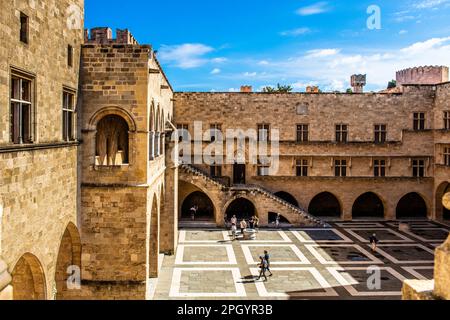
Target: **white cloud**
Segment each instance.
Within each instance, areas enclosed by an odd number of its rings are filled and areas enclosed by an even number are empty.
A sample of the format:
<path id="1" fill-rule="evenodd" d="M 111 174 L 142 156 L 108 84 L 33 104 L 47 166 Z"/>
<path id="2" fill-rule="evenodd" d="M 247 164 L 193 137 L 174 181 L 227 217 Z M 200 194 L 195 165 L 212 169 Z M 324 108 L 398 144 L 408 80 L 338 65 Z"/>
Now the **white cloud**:
<path id="1" fill-rule="evenodd" d="M 400 30 L 399 33 L 401 35 L 406 34 L 409 32 L 406 30 Z"/>
<path id="2" fill-rule="evenodd" d="M 340 51 L 340 49 L 319 49 L 317 50 L 312 50 L 308 51 L 307 58 L 316 58 L 332 56 L 337 55 Z"/>
<path id="3" fill-rule="evenodd" d="M 212 70 L 211 73 L 213 75 L 215 75 L 221 73 L 221 69 L 217 68 L 216 68 Z"/>
<path id="4" fill-rule="evenodd" d="M 304 28 L 299 28 L 285 31 L 281 32 L 280 33 L 281 36 L 292 36 L 294 37 L 311 33 L 311 29 L 310 29 L 306 27 L 302 27 Z"/>
<path id="5" fill-rule="evenodd" d="M 327 11 L 329 11 L 329 9 L 327 6 L 328 3 L 326 2 L 319 2 L 309 6 L 303 7 L 297 10 L 296 13 L 302 16 L 305 16 L 318 14 L 323 13 Z"/>
<path id="6" fill-rule="evenodd" d="M 219 57 L 217 58 L 213 58 L 211 61 L 214 63 L 223 63 L 227 61 L 228 61 L 228 59 L 223 57 Z"/>
<path id="7" fill-rule="evenodd" d="M 450 0 L 424 0 L 412 5 L 417 9 L 430 9 L 435 8 L 441 5 L 449 2 Z"/>
<path id="8" fill-rule="evenodd" d="M 308 85 L 317 85 L 325 91 L 344 90 L 350 86 L 349 82 L 351 74 L 367 74 L 368 84 L 368 90 L 386 87 L 388 81 L 394 78 L 396 71 L 410 67 L 428 65 L 445 65 L 450 66 L 450 37 L 435 38 L 415 43 L 405 47 L 396 49 L 372 49 L 368 51 L 357 50 L 323 49 L 311 50 L 297 55 L 271 60 L 269 65 L 258 65 L 258 61 L 255 61 L 256 72 L 232 75 L 228 77 L 233 80 L 240 79 L 245 79 L 251 76 L 254 83 L 262 84 L 267 83 L 283 83 L 293 85 L 295 90 L 303 90 Z"/>
<path id="9" fill-rule="evenodd" d="M 258 62 L 258 65 L 265 66 L 270 64 L 269 61 L 265 60 L 262 60 Z"/>
<path id="10" fill-rule="evenodd" d="M 183 69 L 187 69 L 199 67 L 209 62 L 209 59 L 205 58 L 205 55 L 215 50 L 211 47 L 207 46 L 203 44 L 194 44 L 186 43 L 188 44 L 175 45 L 171 46 L 163 45 L 159 51 L 159 56 L 161 61 L 170 63 L 178 67 Z"/>

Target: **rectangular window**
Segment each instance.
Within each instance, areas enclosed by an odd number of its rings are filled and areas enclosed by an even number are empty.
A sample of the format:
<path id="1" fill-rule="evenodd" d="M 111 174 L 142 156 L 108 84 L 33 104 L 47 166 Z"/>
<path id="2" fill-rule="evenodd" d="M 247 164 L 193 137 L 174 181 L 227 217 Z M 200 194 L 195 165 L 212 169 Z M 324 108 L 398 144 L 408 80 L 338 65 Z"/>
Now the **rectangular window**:
<path id="1" fill-rule="evenodd" d="M 296 161 L 296 176 L 299 177 L 308 177 L 309 161 L 305 159 L 299 159 L 297 160 Z"/>
<path id="2" fill-rule="evenodd" d="M 443 116 L 444 122 L 444 129 L 446 130 L 450 130 L 450 111 L 445 111 L 444 114 L 444 118 Z"/>
<path id="3" fill-rule="evenodd" d="M 387 126 L 383 124 L 384 125 L 375 125 L 375 143 L 385 143 L 387 139 Z"/>
<path id="4" fill-rule="evenodd" d="M 15 144 L 33 143 L 34 124 L 33 121 L 34 112 L 33 91 L 34 79 L 29 78 L 13 73 L 11 79 L 10 121 L 11 135 L 11 142 Z"/>
<path id="5" fill-rule="evenodd" d="M 266 124 L 260 124 L 262 125 L 258 125 L 258 141 L 269 141 L 270 127 L 270 125 Z"/>
<path id="6" fill-rule="evenodd" d="M 218 165 L 214 165 L 210 166 L 210 175 L 213 177 L 221 177 L 222 175 L 222 167 Z"/>
<path id="7" fill-rule="evenodd" d="M 309 141 L 309 125 L 305 124 L 300 124 L 302 125 L 297 125 L 297 142 L 305 142 Z"/>
<path id="8" fill-rule="evenodd" d="M 63 93 L 63 108 L 62 106 L 63 114 L 63 124 L 62 122 L 63 140 L 66 141 L 72 141 L 76 140 L 76 135 L 75 130 L 76 126 L 75 97 L 74 93 L 64 90 Z"/>
<path id="9" fill-rule="evenodd" d="M 385 177 L 386 175 L 386 160 L 374 160 L 374 176 L 377 177 Z"/>
<path id="10" fill-rule="evenodd" d="M 425 130 L 425 113 L 421 112 L 417 112 L 419 113 L 414 113 L 414 118 L 413 129 L 416 131 L 421 131 Z"/>
<path id="11" fill-rule="evenodd" d="M 425 160 L 420 160 L 416 159 L 412 161 L 413 173 L 413 177 L 425 177 Z"/>
<path id="12" fill-rule="evenodd" d="M 346 177 L 347 175 L 347 160 L 335 160 L 335 176 L 338 177 Z"/>
<path id="13" fill-rule="evenodd" d="M 450 166 L 450 147 L 444 147 L 444 153 L 443 151 L 444 161 L 444 165 L 446 166 Z"/>
<path id="14" fill-rule="evenodd" d="M 270 161 L 267 159 L 263 159 L 259 158 L 258 161 L 258 176 L 269 176 L 270 166 Z"/>
<path id="15" fill-rule="evenodd" d="M 68 67 L 73 67 L 73 47 L 70 45 L 68 45 L 67 57 L 68 59 Z"/>
<path id="16" fill-rule="evenodd" d="M 210 141 L 213 142 L 214 142 L 221 138 L 222 132 L 222 128 L 221 124 L 211 124 L 210 127 Z"/>
<path id="17" fill-rule="evenodd" d="M 24 43 L 28 44 L 29 38 L 29 20 L 28 16 L 23 13 L 20 13 L 20 41 Z"/>
<path id="18" fill-rule="evenodd" d="M 348 125 L 342 124 L 338 124 L 340 125 L 336 125 L 336 142 L 341 143 L 346 143 L 348 140 Z"/>
<path id="19" fill-rule="evenodd" d="M 186 124 L 178 124 L 177 127 L 178 132 L 179 142 L 188 142 L 189 140 L 189 126 Z"/>

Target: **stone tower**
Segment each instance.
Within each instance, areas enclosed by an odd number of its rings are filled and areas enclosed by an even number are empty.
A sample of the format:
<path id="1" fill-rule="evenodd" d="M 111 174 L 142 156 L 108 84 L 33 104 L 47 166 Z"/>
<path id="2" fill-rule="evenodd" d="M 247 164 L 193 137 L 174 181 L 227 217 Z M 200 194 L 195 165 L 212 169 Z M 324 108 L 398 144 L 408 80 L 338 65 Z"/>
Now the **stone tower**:
<path id="1" fill-rule="evenodd" d="M 143 299 L 149 296 L 149 279 L 158 276 L 160 237 L 172 235 L 161 235 L 160 221 L 164 206 L 165 178 L 165 124 L 172 116 L 172 90 L 150 46 L 138 44 L 128 31 L 117 30 L 117 39 L 113 39 L 110 28 L 97 28 L 86 34 L 85 44 L 82 49 L 82 63 L 81 70 L 82 114 L 81 125 L 83 145 L 81 155 L 81 217 L 83 253 L 82 266 L 82 276 L 88 295 L 97 298 Z"/>
<path id="2" fill-rule="evenodd" d="M 354 93 L 363 93 L 364 86 L 366 85 L 366 75 L 358 74 L 356 74 L 351 76 L 351 84 Z"/>

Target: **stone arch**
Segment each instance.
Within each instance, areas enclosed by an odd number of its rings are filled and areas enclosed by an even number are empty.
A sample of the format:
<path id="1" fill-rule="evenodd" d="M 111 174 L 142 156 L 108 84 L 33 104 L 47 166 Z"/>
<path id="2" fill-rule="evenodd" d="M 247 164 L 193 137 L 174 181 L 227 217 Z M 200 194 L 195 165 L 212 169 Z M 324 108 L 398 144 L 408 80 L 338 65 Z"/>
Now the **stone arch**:
<path id="1" fill-rule="evenodd" d="M 217 215 L 214 204 L 211 198 L 205 193 L 201 191 L 195 191 L 191 193 L 183 200 L 181 208 L 181 215 L 182 219 L 187 220 L 191 219 L 191 208 L 198 205 L 198 210 L 195 216 L 195 220 L 206 221 L 213 221 Z"/>
<path id="2" fill-rule="evenodd" d="M 57 259 L 55 275 L 55 280 L 57 292 L 56 299 L 61 300 L 68 299 L 69 297 L 70 291 L 67 285 L 68 276 L 73 275 L 77 272 L 80 276 L 81 268 L 81 241 L 78 229 L 73 223 L 69 223 L 65 230 L 61 240 Z M 68 271 L 71 271 L 70 275 Z"/>
<path id="3" fill-rule="evenodd" d="M 308 208 L 309 213 L 314 216 L 321 217 L 341 217 L 342 213 L 342 206 L 338 198 L 333 194 L 329 192 L 322 192 L 314 197 L 311 201 Z"/>
<path id="4" fill-rule="evenodd" d="M 450 192 L 450 183 L 448 182 L 442 182 L 438 187 L 436 191 L 436 197 L 435 201 L 436 205 L 436 218 L 440 219 L 449 220 L 450 220 L 450 210 L 449 210 L 443 206 L 442 199 L 446 192 Z"/>
<path id="5" fill-rule="evenodd" d="M 151 132 L 155 132 L 156 126 L 156 116 L 154 102 L 152 102 L 150 110 L 149 123 L 149 131 Z"/>
<path id="6" fill-rule="evenodd" d="M 129 127 L 127 121 L 121 116 L 113 114 L 108 114 L 98 121 L 96 129 L 96 141 L 95 145 L 96 153 L 96 163 L 99 165 L 107 165 L 109 166 L 127 164 L 129 163 L 129 147 L 130 143 L 129 132 Z"/>
<path id="7" fill-rule="evenodd" d="M 376 194 L 372 192 L 367 192 L 358 197 L 355 201 L 353 205 L 352 211 L 353 219 L 362 218 L 377 218 L 384 219 L 385 215 L 385 206 L 383 202 L 380 197 Z"/>
<path id="8" fill-rule="evenodd" d="M 227 203 L 224 211 L 227 215 L 228 219 L 231 219 L 235 214 L 238 220 L 245 219 L 249 219 L 253 216 L 259 216 L 258 212 L 257 207 L 253 201 L 246 197 L 242 196 L 236 196 Z"/>
<path id="9" fill-rule="evenodd" d="M 161 117 L 160 119 L 161 115 L 160 107 L 158 104 L 156 115 L 156 124 L 155 128 L 156 130 L 154 131 L 158 132 L 161 132 Z"/>
<path id="10" fill-rule="evenodd" d="M 158 203 L 159 201 L 156 193 L 154 193 L 152 202 L 150 224 L 150 229 L 149 244 L 148 246 L 149 250 L 148 255 L 149 253 L 149 278 L 155 278 L 158 276 L 159 260 L 159 250 L 160 228 L 160 206 Z"/>
<path id="11" fill-rule="evenodd" d="M 105 107 L 96 112 L 91 118 L 89 122 L 89 130 L 93 130 L 96 131 L 98 123 L 98 122 L 106 116 L 110 115 L 114 115 L 119 116 L 125 120 L 127 122 L 129 129 L 130 132 L 136 132 L 137 128 L 135 121 L 133 117 L 128 111 L 118 107 Z"/>
<path id="12" fill-rule="evenodd" d="M 275 193 L 276 196 L 297 207 L 299 207 L 299 203 L 295 197 L 291 194 L 287 192 L 283 191 L 282 191 Z"/>
<path id="13" fill-rule="evenodd" d="M 428 207 L 426 202 L 423 196 L 416 192 L 412 192 L 407 194 L 400 199 L 397 205 L 396 211 L 397 219 L 420 218 L 428 218 Z"/>
<path id="14" fill-rule="evenodd" d="M 14 268 L 12 274 L 13 298 L 15 300 L 46 300 L 46 284 L 45 275 L 41 263 L 37 257 L 30 253 L 26 253 L 19 259 Z"/>

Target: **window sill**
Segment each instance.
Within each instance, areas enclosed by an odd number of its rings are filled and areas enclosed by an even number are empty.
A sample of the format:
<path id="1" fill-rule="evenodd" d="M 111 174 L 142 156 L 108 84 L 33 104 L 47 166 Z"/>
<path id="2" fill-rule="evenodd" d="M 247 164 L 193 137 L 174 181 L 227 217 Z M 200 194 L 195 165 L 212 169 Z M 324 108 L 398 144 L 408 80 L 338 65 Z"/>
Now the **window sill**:
<path id="1" fill-rule="evenodd" d="M 125 164 L 121 165 L 94 165 L 93 167 L 95 171 L 119 171 L 127 169 L 130 167 L 130 164 Z"/>

